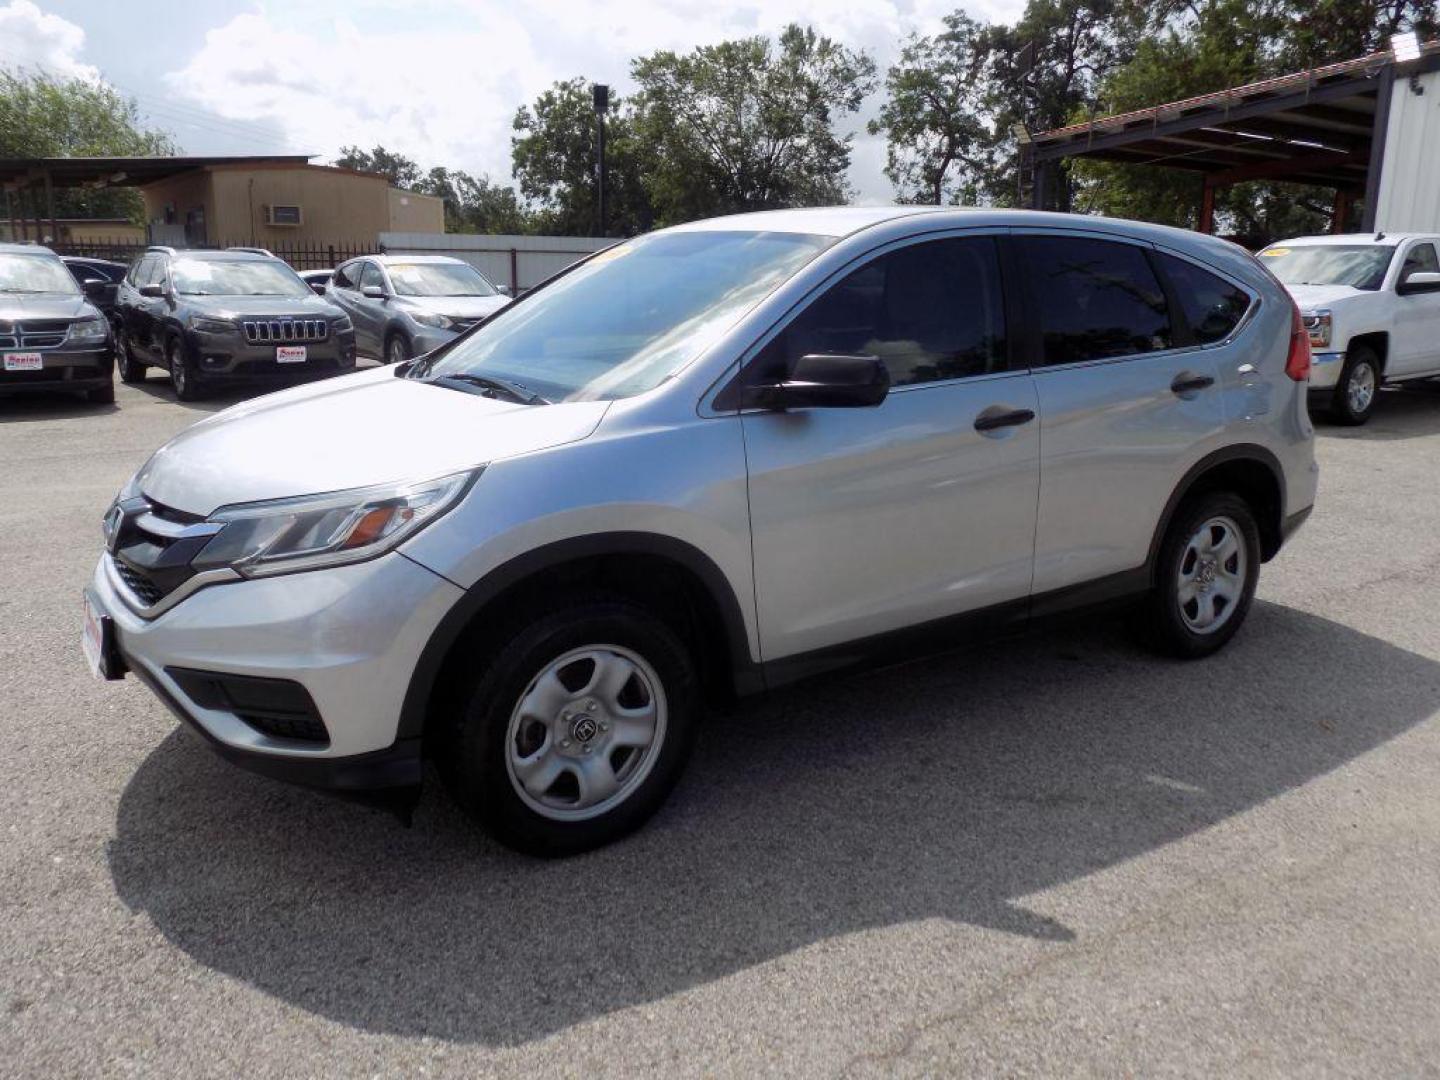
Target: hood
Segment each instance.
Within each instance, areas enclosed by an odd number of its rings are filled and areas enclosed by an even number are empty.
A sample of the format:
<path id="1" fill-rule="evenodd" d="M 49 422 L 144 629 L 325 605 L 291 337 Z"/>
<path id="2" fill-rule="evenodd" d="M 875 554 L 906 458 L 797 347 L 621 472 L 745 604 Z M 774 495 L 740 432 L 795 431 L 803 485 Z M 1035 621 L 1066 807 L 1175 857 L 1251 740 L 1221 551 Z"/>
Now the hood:
<path id="1" fill-rule="evenodd" d="M 182 296 L 180 301 L 202 309 L 205 317 L 234 318 L 259 315 L 312 317 L 323 316 L 334 317 L 342 313 L 334 304 L 311 291 L 304 296 Z"/>
<path id="2" fill-rule="evenodd" d="M 0 293 L 0 320 L 49 319 L 75 319 L 84 316 L 98 314 L 83 296 L 59 293 L 49 294 L 24 294 Z"/>
<path id="3" fill-rule="evenodd" d="M 429 479 L 585 438 L 596 428 L 609 402 L 581 402 L 529 407 L 397 377 L 389 366 L 305 385 L 242 403 L 193 425 L 158 450 L 141 472 L 140 489 L 154 501 L 189 513 L 208 515 L 222 505 L 327 492 L 395 481 Z"/>
<path id="4" fill-rule="evenodd" d="M 1373 295 L 1367 291 L 1344 285 L 1286 285 L 1286 289 L 1294 298 L 1303 312 L 1319 307 L 1323 307 L 1351 297 Z"/>
<path id="5" fill-rule="evenodd" d="M 397 301 L 412 309 L 462 319 L 473 319 L 487 317 L 510 303 L 510 298 L 502 295 L 483 296 L 398 297 Z"/>

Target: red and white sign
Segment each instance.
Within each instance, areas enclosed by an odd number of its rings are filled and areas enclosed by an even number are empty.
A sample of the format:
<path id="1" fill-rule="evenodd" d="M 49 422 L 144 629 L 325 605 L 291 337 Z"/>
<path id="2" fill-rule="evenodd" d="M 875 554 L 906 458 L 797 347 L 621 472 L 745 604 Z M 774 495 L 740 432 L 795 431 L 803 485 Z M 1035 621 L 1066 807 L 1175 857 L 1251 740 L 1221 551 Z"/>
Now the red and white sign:
<path id="1" fill-rule="evenodd" d="M 277 346 L 276 351 L 276 363 L 297 363 L 307 361 L 307 348 L 303 346 Z"/>
<path id="2" fill-rule="evenodd" d="M 40 352 L 8 352 L 3 354 L 3 365 L 5 371 L 35 371 L 43 369 L 43 358 Z"/>

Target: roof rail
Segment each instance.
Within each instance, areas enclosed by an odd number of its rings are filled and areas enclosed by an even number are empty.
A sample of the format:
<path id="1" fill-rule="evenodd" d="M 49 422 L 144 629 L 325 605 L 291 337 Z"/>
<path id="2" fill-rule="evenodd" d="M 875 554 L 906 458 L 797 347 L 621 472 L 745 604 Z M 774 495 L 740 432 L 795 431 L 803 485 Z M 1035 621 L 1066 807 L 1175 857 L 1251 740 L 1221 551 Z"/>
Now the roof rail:
<path id="1" fill-rule="evenodd" d="M 254 246 L 229 246 L 224 250 L 231 251 L 244 252 L 256 254 L 274 258 L 274 254 L 269 250 L 262 247 Z"/>
<path id="2" fill-rule="evenodd" d="M 177 253 L 174 247 L 165 245 L 148 245 L 146 249 L 149 252 L 158 252 L 173 255 Z"/>

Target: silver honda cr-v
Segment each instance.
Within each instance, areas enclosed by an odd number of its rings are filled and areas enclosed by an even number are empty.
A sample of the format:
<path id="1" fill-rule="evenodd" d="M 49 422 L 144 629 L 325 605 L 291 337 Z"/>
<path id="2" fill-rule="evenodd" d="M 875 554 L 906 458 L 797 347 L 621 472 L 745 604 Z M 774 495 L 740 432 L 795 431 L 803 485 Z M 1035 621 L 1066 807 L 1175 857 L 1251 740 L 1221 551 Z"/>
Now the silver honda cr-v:
<path id="1" fill-rule="evenodd" d="M 1207 236 L 1092 217 L 907 208 L 779 211 L 700 222 L 625 241 L 578 264 L 446 346 L 411 362 L 273 394 L 212 415 L 163 446 L 121 491 L 104 519 L 106 547 L 86 594 L 84 649 L 100 675 L 136 674 L 226 758 L 262 773 L 344 791 L 413 792 L 430 755 L 459 799 L 508 845 L 552 855 L 594 847 L 639 825 L 674 785 L 707 699 L 753 692 L 859 661 L 933 650 L 1091 604 L 1130 599 L 1152 645 L 1183 658 L 1211 654 L 1237 633 L 1251 602 L 1259 570 L 1310 511 L 1318 478 L 1306 405 L 1309 341 L 1283 288 L 1243 250 Z"/>

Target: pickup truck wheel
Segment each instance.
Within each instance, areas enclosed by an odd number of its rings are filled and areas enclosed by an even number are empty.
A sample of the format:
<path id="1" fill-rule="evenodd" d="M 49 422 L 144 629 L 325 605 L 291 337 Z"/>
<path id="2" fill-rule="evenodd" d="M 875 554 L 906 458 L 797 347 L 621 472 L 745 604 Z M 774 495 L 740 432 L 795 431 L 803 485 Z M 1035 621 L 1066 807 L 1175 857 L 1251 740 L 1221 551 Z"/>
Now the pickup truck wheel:
<path id="1" fill-rule="evenodd" d="M 119 362 L 118 366 L 122 382 L 129 384 L 139 383 L 145 380 L 147 369 L 147 365 L 135 359 L 134 352 L 127 332 L 121 331 L 117 336 L 118 342 Z"/>
<path id="2" fill-rule="evenodd" d="M 1248 502 L 1237 495 L 1219 491 L 1185 502 L 1177 511 L 1162 542 L 1155 570 L 1155 583 L 1141 613 L 1142 640 L 1156 652 L 1181 658 L 1199 658 L 1220 650 L 1240 628 L 1251 605 L 1258 578 L 1261 550 L 1258 528 Z"/>
<path id="3" fill-rule="evenodd" d="M 1381 381 L 1379 357 L 1369 346 L 1358 346 L 1351 349 L 1347 356 L 1331 400 L 1330 413 L 1338 423 L 1353 426 L 1364 424 L 1369 418 L 1375 406 Z"/>
<path id="4" fill-rule="evenodd" d="M 458 800 L 503 844 L 526 853 L 551 857 L 574 854 L 604 845 L 636 829 L 657 810 L 683 770 L 699 705 L 699 682 L 689 650 L 665 621 L 627 600 L 599 596 L 553 608 L 530 611 L 494 640 L 503 643 L 469 687 L 440 758 L 441 769 Z"/>
<path id="5" fill-rule="evenodd" d="M 173 390 L 178 401 L 187 402 L 198 400 L 200 396 L 200 388 L 193 369 L 185 356 L 180 340 L 173 336 L 166 344 L 166 358 Z"/>

